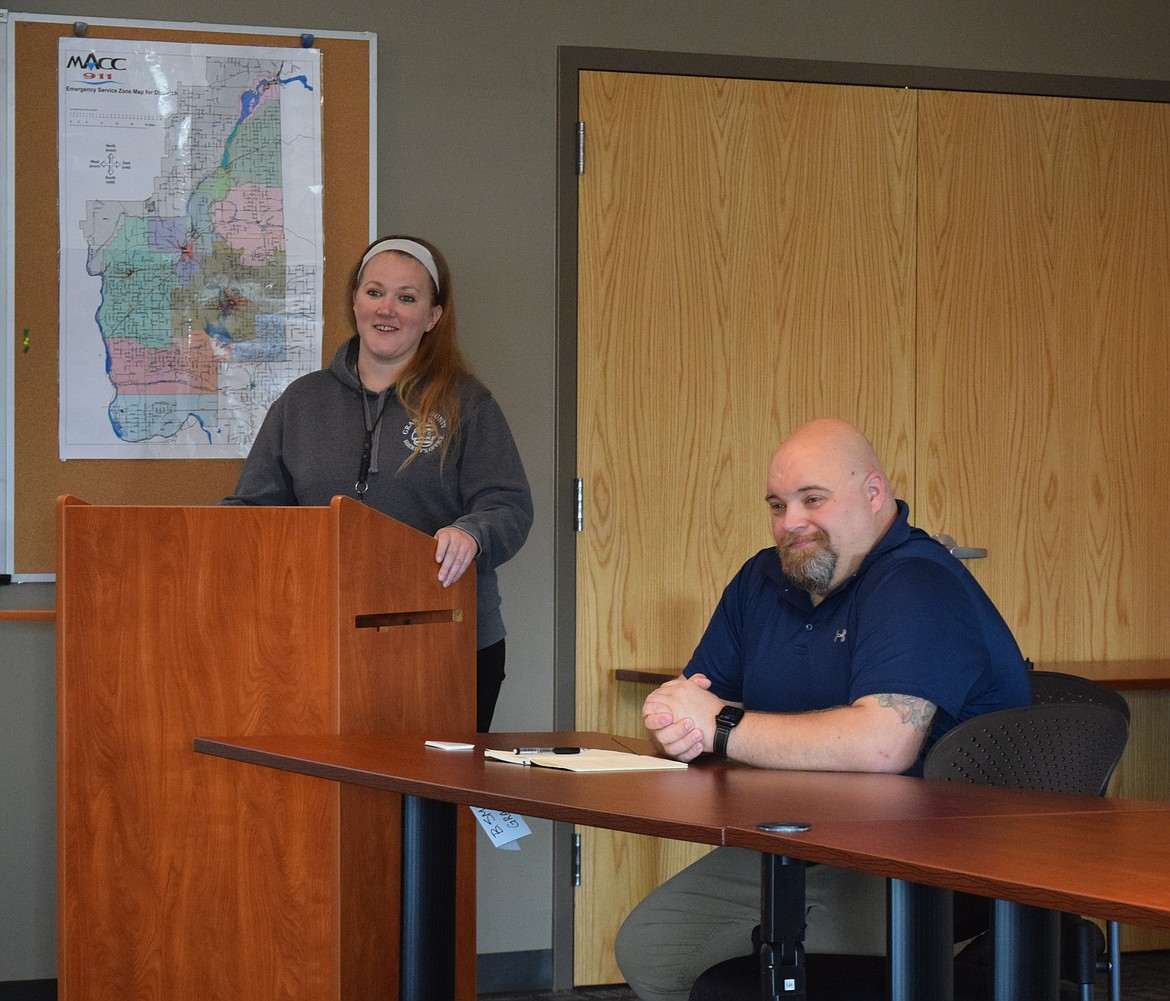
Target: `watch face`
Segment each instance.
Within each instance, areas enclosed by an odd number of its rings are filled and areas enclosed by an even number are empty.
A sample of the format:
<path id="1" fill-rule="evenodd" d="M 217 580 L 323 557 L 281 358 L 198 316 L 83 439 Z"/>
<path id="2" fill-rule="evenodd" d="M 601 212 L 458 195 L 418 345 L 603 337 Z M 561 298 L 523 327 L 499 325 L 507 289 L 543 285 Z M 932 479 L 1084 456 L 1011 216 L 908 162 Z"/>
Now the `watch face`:
<path id="1" fill-rule="evenodd" d="M 717 724 L 722 724 L 733 727 L 740 722 L 744 714 L 745 710 L 741 708 L 732 706 L 725 706 L 718 714 L 716 719 Z"/>

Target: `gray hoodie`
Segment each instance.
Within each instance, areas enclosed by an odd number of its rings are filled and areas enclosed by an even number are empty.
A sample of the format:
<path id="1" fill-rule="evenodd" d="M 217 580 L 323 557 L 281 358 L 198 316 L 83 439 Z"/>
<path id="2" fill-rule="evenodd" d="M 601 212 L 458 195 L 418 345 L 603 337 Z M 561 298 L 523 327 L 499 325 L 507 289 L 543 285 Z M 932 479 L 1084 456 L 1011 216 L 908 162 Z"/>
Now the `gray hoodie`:
<path id="1" fill-rule="evenodd" d="M 246 460 L 235 491 L 222 503 L 256 505 L 328 505 L 335 495 L 355 497 L 368 419 L 374 426 L 365 504 L 429 535 L 450 524 L 470 534 L 477 543 L 477 645 L 480 649 L 504 638 L 496 569 L 521 549 L 533 519 L 532 497 L 519 454 L 503 413 L 489 392 L 476 378 L 469 379 L 462 390 L 460 424 L 440 469 L 440 438 L 422 439 L 393 388 L 380 395 L 362 389 L 356 374 L 357 336 L 339 347 L 328 368 L 295 379 L 270 408 Z M 436 415 L 443 435 L 449 434 L 444 415 Z M 418 453 L 407 466 L 401 465 L 414 452 Z"/>

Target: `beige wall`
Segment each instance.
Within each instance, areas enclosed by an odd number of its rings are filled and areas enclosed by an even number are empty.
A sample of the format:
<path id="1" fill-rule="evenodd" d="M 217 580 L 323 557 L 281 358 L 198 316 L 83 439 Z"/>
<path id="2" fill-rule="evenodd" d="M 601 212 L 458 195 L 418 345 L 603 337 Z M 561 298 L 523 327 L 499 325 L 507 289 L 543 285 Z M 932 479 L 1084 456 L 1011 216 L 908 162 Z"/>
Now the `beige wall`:
<path id="1" fill-rule="evenodd" d="M 372 31 L 378 33 L 379 230 L 414 231 L 434 239 L 451 259 L 466 352 L 500 400 L 514 429 L 534 490 L 538 518 L 526 548 L 501 574 L 509 636 L 509 674 L 497 716 L 497 728 L 522 729 L 551 725 L 553 697 L 553 500 L 569 488 L 554 482 L 556 67 L 558 45 L 590 46 L 1113 77 L 1166 78 L 1164 39 L 1170 35 L 1170 6 L 1162 0 L 1035 0 L 1012 6 L 997 0 L 428 0 L 353 0 L 337 5 L 295 0 L 270 8 L 207 0 L 197 7 L 168 0 L 121 0 L 116 4 L 77 5 L 26 0 L 21 10 L 78 19 L 104 17 L 289 27 L 293 31 Z M 549 946 L 548 831 L 541 827 L 531 850 L 484 865 L 483 906 L 509 907 L 509 921 L 482 922 L 481 951 L 543 950 Z M 8 950 L 0 933 L 0 980 L 53 977 L 52 942 Z M 44 643 L 27 643 L 12 631 L 0 633 L 0 672 L 18 658 L 44 660 Z M 0 930 L 20 923 L 0 904 Z M 12 861 L 0 858 L 0 890 Z M 52 677 L 52 662 L 40 663 L 45 679 Z M 43 781 L 45 797 L 52 797 L 50 774 Z"/>

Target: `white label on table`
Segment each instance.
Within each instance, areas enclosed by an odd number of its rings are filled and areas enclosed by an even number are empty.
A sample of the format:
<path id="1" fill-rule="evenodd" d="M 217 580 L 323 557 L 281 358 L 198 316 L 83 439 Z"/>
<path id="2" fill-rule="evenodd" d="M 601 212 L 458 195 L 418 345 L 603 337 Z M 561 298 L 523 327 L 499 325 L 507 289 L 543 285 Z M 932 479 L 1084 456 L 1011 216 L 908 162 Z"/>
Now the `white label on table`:
<path id="1" fill-rule="evenodd" d="M 520 850 L 518 840 L 530 834 L 531 830 L 523 818 L 507 812 L 486 808 L 471 807 L 473 814 L 495 847 L 504 850 Z"/>

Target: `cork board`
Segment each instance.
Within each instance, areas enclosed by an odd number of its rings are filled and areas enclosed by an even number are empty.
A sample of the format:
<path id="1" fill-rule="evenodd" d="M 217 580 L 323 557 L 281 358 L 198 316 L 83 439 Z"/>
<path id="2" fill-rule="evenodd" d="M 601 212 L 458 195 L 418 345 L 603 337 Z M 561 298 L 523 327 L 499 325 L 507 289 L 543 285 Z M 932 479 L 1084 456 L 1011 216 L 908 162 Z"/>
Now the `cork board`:
<path id="1" fill-rule="evenodd" d="M 73 34 L 73 22 L 17 21 L 9 26 L 13 36 L 11 77 L 14 136 L 12 220 L 17 236 L 14 250 L 12 299 L 14 327 L 8 349 L 14 352 L 12 413 L 13 441 L 13 571 L 25 574 L 53 573 L 55 567 L 55 500 L 66 493 L 96 504 L 213 504 L 233 489 L 243 460 L 190 459 L 60 460 L 58 445 L 58 385 L 59 309 L 57 192 L 58 38 Z M 371 239 L 370 126 L 373 36 L 314 37 L 313 46 L 321 51 L 323 191 L 323 218 L 325 251 L 323 357 L 328 358 L 352 332 L 347 273 Z M 86 39 L 96 41 L 107 38 L 290 48 L 302 45 L 300 33 L 271 34 L 248 31 L 145 27 L 113 23 L 89 23 Z"/>

